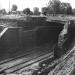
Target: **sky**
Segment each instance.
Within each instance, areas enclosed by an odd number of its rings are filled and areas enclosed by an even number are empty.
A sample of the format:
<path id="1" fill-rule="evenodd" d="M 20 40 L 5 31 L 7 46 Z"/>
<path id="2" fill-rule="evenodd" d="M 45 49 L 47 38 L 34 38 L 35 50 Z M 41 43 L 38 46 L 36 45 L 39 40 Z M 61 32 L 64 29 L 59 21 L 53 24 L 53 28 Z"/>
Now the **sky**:
<path id="1" fill-rule="evenodd" d="M 48 3 L 49 1 L 50 0 L 0 0 L 0 9 L 1 9 L 5 8 L 7 12 L 8 10 L 9 12 L 9 1 L 10 1 L 10 9 L 14 3 L 15 4 L 18 6 L 18 10 L 23 10 L 25 8 L 30 8 L 32 11 L 34 7 L 39 7 L 40 9 L 45 6 L 47 6 Z M 59 0 L 63 2 L 67 2 L 71 3 L 72 8 L 75 8 L 75 0 Z"/>

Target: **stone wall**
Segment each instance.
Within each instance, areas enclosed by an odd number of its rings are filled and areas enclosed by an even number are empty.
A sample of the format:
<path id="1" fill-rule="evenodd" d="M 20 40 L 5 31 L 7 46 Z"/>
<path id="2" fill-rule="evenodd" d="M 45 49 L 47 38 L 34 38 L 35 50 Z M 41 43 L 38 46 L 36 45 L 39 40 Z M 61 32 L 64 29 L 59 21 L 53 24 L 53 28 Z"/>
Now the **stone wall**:
<path id="1" fill-rule="evenodd" d="M 42 45 L 54 43 L 54 44 L 57 43 L 58 37 L 59 34 L 62 29 L 63 25 L 63 24 L 60 23 L 50 22 L 45 21 L 43 25 L 43 23 L 41 24 L 38 23 L 38 24 L 35 23 L 35 25 L 36 25 L 38 25 L 34 27 L 34 25 L 34 23 L 32 21 L 33 24 L 32 24 L 34 28 L 33 29 L 28 29 L 26 30 L 22 28 L 16 27 L 15 28 L 13 27 L 8 28 L 8 29 L 3 35 L 0 39 L 0 59 L 3 58 L 7 58 L 11 57 L 18 56 L 25 53 L 25 51 L 30 50 L 36 47 L 42 46 Z M 30 25 L 29 27 L 31 27 Z M 31 23 L 30 24 L 31 26 Z"/>

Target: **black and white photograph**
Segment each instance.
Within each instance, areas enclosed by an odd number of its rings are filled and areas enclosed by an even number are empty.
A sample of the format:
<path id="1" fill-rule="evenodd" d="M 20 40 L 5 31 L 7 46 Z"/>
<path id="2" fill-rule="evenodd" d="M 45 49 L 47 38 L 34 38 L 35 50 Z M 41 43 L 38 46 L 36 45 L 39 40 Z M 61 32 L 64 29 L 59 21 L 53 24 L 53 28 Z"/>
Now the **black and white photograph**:
<path id="1" fill-rule="evenodd" d="M 75 75 L 75 1 L 73 0 L 0 0 L 0 75 Z"/>

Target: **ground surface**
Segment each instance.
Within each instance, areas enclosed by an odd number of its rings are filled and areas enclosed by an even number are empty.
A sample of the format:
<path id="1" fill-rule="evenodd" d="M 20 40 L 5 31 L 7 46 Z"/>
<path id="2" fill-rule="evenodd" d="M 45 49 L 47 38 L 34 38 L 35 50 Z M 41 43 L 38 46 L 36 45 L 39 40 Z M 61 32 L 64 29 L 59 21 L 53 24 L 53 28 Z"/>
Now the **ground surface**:
<path id="1" fill-rule="evenodd" d="M 56 69 L 54 69 L 47 75 L 75 75 L 75 46 L 69 53 L 62 58 L 61 57 L 60 63 L 54 68 Z"/>

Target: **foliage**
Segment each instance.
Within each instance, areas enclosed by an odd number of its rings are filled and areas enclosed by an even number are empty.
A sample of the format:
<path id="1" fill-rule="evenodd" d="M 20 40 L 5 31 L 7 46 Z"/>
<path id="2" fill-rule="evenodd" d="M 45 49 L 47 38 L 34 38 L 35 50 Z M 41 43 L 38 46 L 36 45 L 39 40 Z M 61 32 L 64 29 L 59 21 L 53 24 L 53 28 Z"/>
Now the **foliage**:
<path id="1" fill-rule="evenodd" d="M 33 14 L 36 15 L 40 15 L 39 8 L 38 7 L 34 7 L 33 11 L 34 9 Z"/>
<path id="2" fill-rule="evenodd" d="M 5 9 L 1 9 L 0 12 L 0 14 L 6 14 L 7 13 Z"/>
<path id="3" fill-rule="evenodd" d="M 12 9 L 12 11 L 16 11 L 18 7 L 16 6 L 18 5 L 13 4 L 12 7 L 11 11 Z"/>
<path id="4" fill-rule="evenodd" d="M 47 15 L 48 9 L 47 7 L 42 7 L 41 11 L 43 15 Z"/>
<path id="5" fill-rule="evenodd" d="M 53 14 L 59 14 L 60 10 L 60 2 L 61 4 L 60 0 L 50 0 L 48 4 L 49 11 L 52 11 Z"/>
<path id="6" fill-rule="evenodd" d="M 34 13 L 29 9 L 31 8 L 25 8 L 23 11 L 24 14 L 28 15 L 32 15 Z"/>
<path id="7" fill-rule="evenodd" d="M 70 4 L 71 3 L 61 3 L 61 7 L 60 5 L 61 11 L 60 9 L 61 12 L 59 13 L 64 14 L 71 15 L 72 13 L 72 8 Z"/>
<path id="8" fill-rule="evenodd" d="M 72 8 L 73 15 L 75 15 L 75 7 L 73 10 Z"/>
<path id="9" fill-rule="evenodd" d="M 47 6 L 48 10 L 48 13 L 51 14 L 64 14 L 71 15 L 72 13 L 72 8 L 70 4 L 71 3 L 64 3 L 59 0 L 50 0 L 48 4 L 48 8 Z"/>
<path id="10" fill-rule="evenodd" d="M 23 10 L 23 13 L 28 15 L 29 13 L 30 15 L 30 10 L 31 9 L 27 8 Z"/>
<path id="11" fill-rule="evenodd" d="M 68 7 L 67 10 L 67 15 L 72 15 L 73 14 L 72 9 L 72 7 Z"/>

